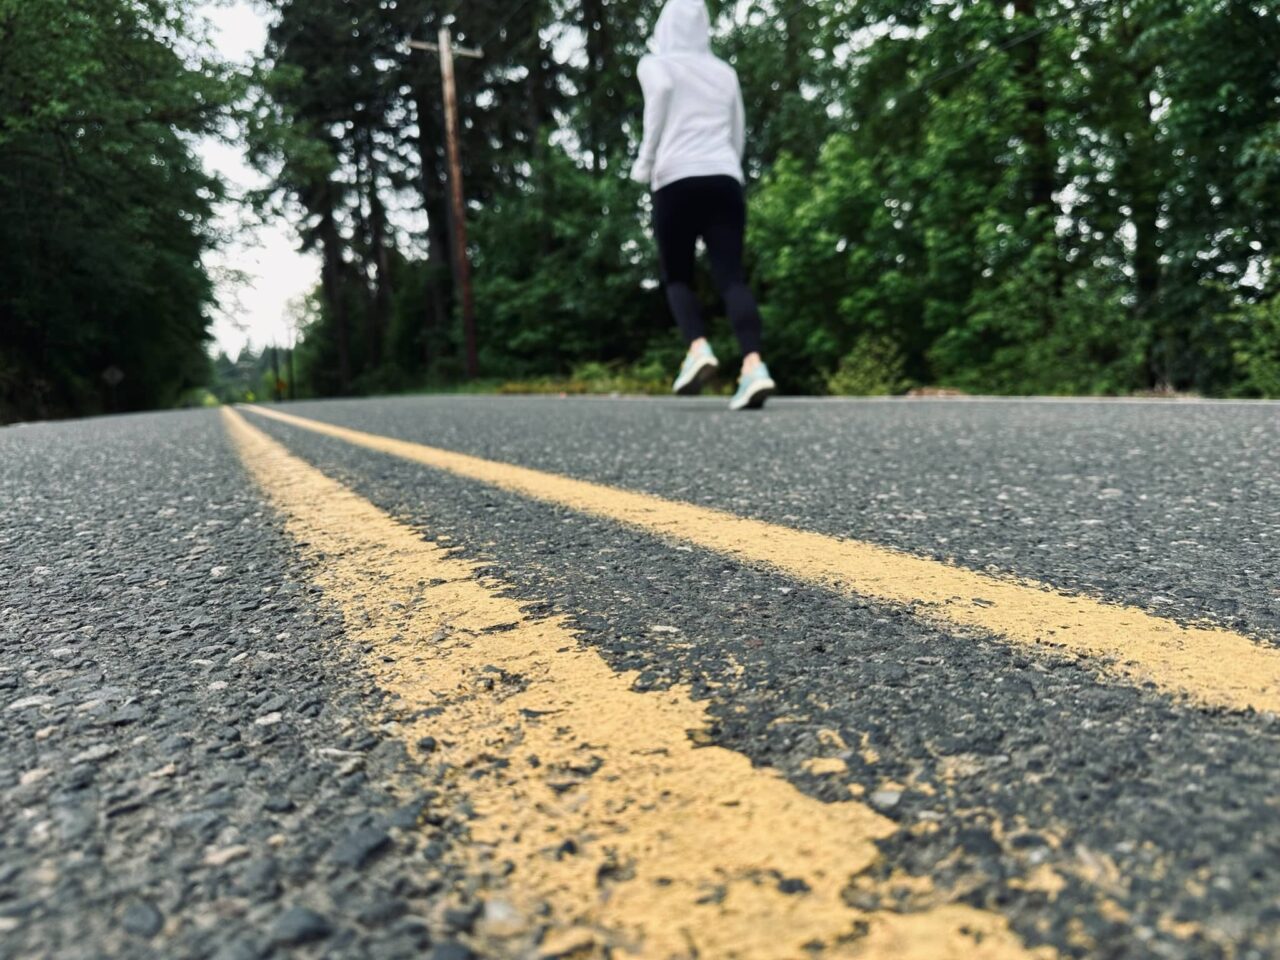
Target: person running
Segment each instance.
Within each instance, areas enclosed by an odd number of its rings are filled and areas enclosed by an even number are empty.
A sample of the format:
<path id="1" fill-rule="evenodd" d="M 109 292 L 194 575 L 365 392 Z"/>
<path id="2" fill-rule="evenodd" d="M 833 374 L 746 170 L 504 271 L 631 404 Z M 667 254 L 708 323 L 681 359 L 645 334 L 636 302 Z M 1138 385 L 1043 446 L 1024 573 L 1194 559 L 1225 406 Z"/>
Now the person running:
<path id="1" fill-rule="evenodd" d="M 651 53 L 640 60 L 638 74 L 645 100 L 644 134 L 631 178 L 651 186 L 662 277 L 671 311 L 690 348 L 672 388 L 677 395 L 696 394 L 720 366 L 706 337 L 702 310 L 693 288 L 697 241 L 701 237 L 707 247 L 714 283 L 722 296 L 743 356 L 739 385 L 730 405 L 731 410 L 759 409 L 777 389 L 761 356 L 762 323 L 756 301 L 746 282 L 743 261 L 746 209 L 742 160 L 745 144 L 745 118 L 742 94 L 735 69 L 710 52 L 710 18 L 704 0 L 669 0 L 657 20 Z"/>

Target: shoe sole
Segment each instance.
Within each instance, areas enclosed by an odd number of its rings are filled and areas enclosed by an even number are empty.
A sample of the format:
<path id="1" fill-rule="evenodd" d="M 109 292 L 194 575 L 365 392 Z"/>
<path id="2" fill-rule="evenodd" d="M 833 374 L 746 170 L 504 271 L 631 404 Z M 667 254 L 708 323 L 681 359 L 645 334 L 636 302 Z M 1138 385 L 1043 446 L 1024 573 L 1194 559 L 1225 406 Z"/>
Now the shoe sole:
<path id="1" fill-rule="evenodd" d="M 700 393 L 704 385 L 715 373 L 719 367 L 718 361 L 709 358 L 703 363 L 689 380 L 680 387 L 674 388 L 673 392 L 679 396 L 687 396 L 696 395 Z"/>
<path id="2" fill-rule="evenodd" d="M 730 409 L 734 411 L 745 410 L 757 410 L 762 408 L 767 400 L 777 392 L 776 384 L 770 380 L 756 385 L 744 400 L 740 402 L 731 402 Z"/>

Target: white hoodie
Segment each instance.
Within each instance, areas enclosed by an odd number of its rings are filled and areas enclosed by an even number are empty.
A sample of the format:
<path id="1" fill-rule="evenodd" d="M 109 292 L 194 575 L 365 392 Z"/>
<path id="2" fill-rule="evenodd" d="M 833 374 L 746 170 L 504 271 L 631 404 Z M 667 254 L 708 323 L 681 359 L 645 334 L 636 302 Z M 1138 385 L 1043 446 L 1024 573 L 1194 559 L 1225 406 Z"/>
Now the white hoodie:
<path id="1" fill-rule="evenodd" d="M 654 33 L 654 52 L 641 60 L 637 70 L 645 98 L 644 137 L 631 175 L 634 180 L 650 183 L 654 191 L 680 179 L 703 176 L 728 175 L 743 183 L 742 157 L 745 144 L 744 106 L 735 69 L 713 55 L 710 48 L 710 20 L 704 0 L 669 0 L 659 17 Z"/>

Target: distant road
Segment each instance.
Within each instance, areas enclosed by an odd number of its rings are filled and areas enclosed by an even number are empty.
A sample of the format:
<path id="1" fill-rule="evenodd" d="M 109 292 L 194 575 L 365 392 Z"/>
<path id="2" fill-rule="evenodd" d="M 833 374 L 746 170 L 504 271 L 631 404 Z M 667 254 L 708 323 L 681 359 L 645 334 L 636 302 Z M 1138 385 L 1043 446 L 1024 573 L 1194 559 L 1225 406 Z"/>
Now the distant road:
<path id="1" fill-rule="evenodd" d="M 715 401 L 424 397 L 164 414 L 0 429 L 0 807 L 9 826 L 0 835 L 0 956 L 371 956 L 484 957 L 1271 958 L 1280 944 L 1280 405 L 1061 401 L 780 401 L 758 415 L 730 415 Z"/>

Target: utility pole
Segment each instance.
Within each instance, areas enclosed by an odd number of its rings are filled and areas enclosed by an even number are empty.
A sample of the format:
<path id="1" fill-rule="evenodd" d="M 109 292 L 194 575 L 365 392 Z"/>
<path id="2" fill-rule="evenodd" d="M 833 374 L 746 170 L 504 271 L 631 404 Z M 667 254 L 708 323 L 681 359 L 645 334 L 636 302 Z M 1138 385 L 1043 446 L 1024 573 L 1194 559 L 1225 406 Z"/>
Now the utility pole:
<path id="1" fill-rule="evenodd" d="M 453 266 L 455 285 L 459 292 L 464 334 L 466 371 L 468 378 L 475 379 L 479 371 L 474 299 L 469 255 L 467 249 L 467 233 L 460 147 L 460 133 L 454 65 L 454 55 L 478 59 L 484 57 L 481 50 L 453 46 L 450 28 L 442 27 L 438 35 L 438 44 L 410 40 L 409 47 L 439 54 L 441 67 L 446 135 L 446 146 L 452 216 Z"/>

